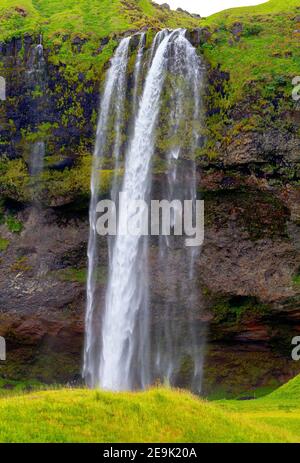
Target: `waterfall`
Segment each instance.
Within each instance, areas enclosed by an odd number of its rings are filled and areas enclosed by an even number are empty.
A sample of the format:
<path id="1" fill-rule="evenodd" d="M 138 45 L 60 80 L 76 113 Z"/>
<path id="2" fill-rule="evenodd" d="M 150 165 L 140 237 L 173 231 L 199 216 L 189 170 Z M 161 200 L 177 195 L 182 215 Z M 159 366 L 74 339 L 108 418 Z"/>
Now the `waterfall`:
<path id="1" fill-rule="evenodd" d="M 47 78 L 46 71 L 46 64 L 44 56 L 44 52 L 42 42 L 42 36 L 40 36 L 39 43 L 32 48 L 29 60 L 29 65 L 26 74 L 28 88 L 32 91 L 38 92 L 42 105 L 45 94 Z M 31 184 L 31 188 L 33 199 L 37 205 L 36 197 L 38 194 L 39 184 L 38 175 L 42 173 L 44 164 L 45 152 L 45 144 L 44 140 L 37 140 L 32 144 L 29 162 L 29 171 L 32 178 Z M 40 124 L 43 120 L 43 109 L 38 105 L 34 112 L 36 115 L 36 124 Z"/>
<path id="2" fill-rule="evenodd" d="M 173 236 L 159 236 L 158 268 L 154 271 L 163 276 L 165 281 L 165 293 L 169 287 L 173 287 L 173 294 L 160 303 L 160 309 L 164 315 L 164 323 L 159 323 L 154 333 L 154 343 L 157 350 L 155 362 L 155 368 L 156 376 L 170 384 L 178 384 L 189 387 L 196 392 L 200 392 L 202 376 L 203 346 L 205 334 L 202 324 L 197 323 L 197 314 L 195 308 L 200 316 L 201 301 L 196 282 L 195 262 L 200 248 L 188 248 L 184 246 L 183 239 Z M 180 34 L 177 39 L 172 58 L 169 64 L 169 72 L 177 78 L 171 83 L 172 91 L 168 98 L 169 114 L 169 123 L 167 129 L 167 135 L 171 142 L 169 149 L 166 155 L 166 181 L 162 183 L 161 196 L 170 202 L 179 199 L 182 205 L 184 200 L 196 200 L 197 196 L 196 168 L 194 158 L 195 150 L 199 142 L 199 136 L 196 127 L 192 127 L 190 133 L 186 129 L 185 121 L 190 116 L 195 124 L 200 121 L 201 90 L 203 77 L 203 71 L 200 65 L 198 56 L 193 46 Z M 186 363 L 190 363 L 188 377 L 179 380 Z M 182 301 L 180 307 L 176 304 L 178 300 Z"/>
<path id="3" fill-rule="evenodd" d="M 163 30 L 156 35 L 150 50 L 145 50 L 145 33 L 140 38 L 133 75 L 132 110 L 133 129 L 128 130 L 128 122 L 124 121 L 124 107 L 129 91 L 126 76 L 130 38 L 123 39 L 116 51 L 107 75 L 99 116 L 91 182 L 90 227 L 88 254 L 89 261 L 87 287 L 86 331 L 83 374 L 89 386 L 115 390 L 143 388 L 157 380 L 167 380 L 172 384 L 179 384 L 183 363 L 188 360 L 192 365 L 187 386 L 196 390 L 200 389 L 203 352 L 203 332 L 195 322 L 200 310 L 194 267 L 198 250 L 186 248 L 182 236 L 179 244 L 174 241 L 175 237 L 160 237 L 153 252 L 152 238 L 125 233 L 127 214 L 138 223 L 142 224 L 144 210 L 129 207 L 126 215 L 124 204 L 120 203 L 117 237 L 109 238 L 109 259 L 108 280 L 105 294 L 101 293 L 97 279 L 99 260 L 99 247 L 102 243 L 96 232 L 96 208 L 101 186 L 101 165 L 107 157 L 114 160 L 115 168 L 119 168 L 120 161 L 124 163 L 124 174 L 121 186 L 114 178 L 110 196 L 115 199 L 119 190 L 130 199 L 149 201 L 155 195 L 152 174 L 153 159 L 160 155 L 164 159 L 167 173 L 161 189 L 162 199 L 196 200 L 196 175 L 194 152 L 199 143 L 199 131 L 203 72 L 200 60 L 195 50 L 186 38 L 184 30 Z M 157 304 L 152 271 L 157 273 L 162 291 L 166 287 L 167 302 Z M 178 295 L 185 298 L 181 315 L 176 299 Z M 176 273 L 175 263 L 185 269 L 185 273 Z M 144 79 L 140 70 L 144 63 L 148 71 Z M 184 318 L 181 329 L 177 327 L 180 316 Z M 175 291 L 170 299 L 167 294 L 174 287 Z M 127 143 L 122 143 L 122 133 L 126 135 Z M 114 134 L 113 142 L 109 136 L 112 129 Z M 177 335 L 185 337 L 185 341 L 178 340 Z M 157 312 L 161 313 L 157 324 Z M 143 89 L 139 97 L 139 86 Z M 167 142 L 167 147 L 161 148 Z"/>
<path id="4" fill-rule="evenodd" d="M 97 316 L 96 286 L 98 253 L 97 252 L 96 211 L 96 206 L 99 195 L 100 176 L 99 171 L 102 160 L 107 153 L 107 140 L 110 124 L 110 115 L 117 122 L 116 113 L 121 113 L 120 104 L 120 100 L 124 102 L 125 93 L 125 85 L 119 86 L 118 82 L 124 82 L 128 61 L 128 53 L 130 38 L 126 38 L 121 41 L 112 60 L 111 66 L 107 74 L 104 91 L 102 98 L 97 130 L 96 142 L 91 180 L 90 224 L 90 229 L 88 251 L 88 268 L 87 289 L 86 330 L 83 374 L 89 384 L 92 386 L 98 385 L 99 360 L 99 349 L 101 348 L 99 328 L 95 320 Z M 114 143 L 114 155 L 119 160 L 119 154 L 116 149 L 120 142 Z"/>
<path id="5" fill-rule="evenodd" d="M 133 108 L 132 110 L 134 116 L 136 113 L 137 108 L 138 104 L 138 94 L 139 82 L 142 64 L 142 62 L 144 51 L 146 39 L 146 34 L 142 33 L 140 37 L 140 39 L 138 51 L 135 65 L 134 74 L 134 80 L 133 101 Z"/>

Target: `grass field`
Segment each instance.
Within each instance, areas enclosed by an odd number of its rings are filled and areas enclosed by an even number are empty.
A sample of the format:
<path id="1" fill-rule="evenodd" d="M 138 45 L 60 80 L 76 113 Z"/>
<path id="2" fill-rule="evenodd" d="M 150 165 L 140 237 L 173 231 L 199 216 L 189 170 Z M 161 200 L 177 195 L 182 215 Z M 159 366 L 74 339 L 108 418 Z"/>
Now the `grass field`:
<path id="1" fill-rule="evenodd" d="M 300 377 L 297 377 L 278 390 L 263 398 L 247 401 L 225 401 L 209 402 L 198 398 L 186 392 L 161 388 L 138 393 L 115 393 L 77 389 L 67 389 L 35 392 L 0 398 L 0 442 L 168 442 L 300 442 Z"/>

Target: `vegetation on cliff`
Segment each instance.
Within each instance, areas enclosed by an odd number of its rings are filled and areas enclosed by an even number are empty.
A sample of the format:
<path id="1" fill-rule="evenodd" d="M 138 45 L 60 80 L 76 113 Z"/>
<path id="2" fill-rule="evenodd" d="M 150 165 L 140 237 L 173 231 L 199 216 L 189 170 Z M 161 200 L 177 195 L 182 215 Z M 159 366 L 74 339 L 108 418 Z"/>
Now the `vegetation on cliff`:
<path id="1" fill-rule="evenodd" d="M 149 0 L 101 0 L 60 1 L 32 0 L 5 0 L 0 9 L 0 44 L 13 44 L 4 52 L 14 54 L 15 68 L 11 69 L 11 59 L 0 59 L 0 72 L 21 89 L 9 94 L 6 115 L 0 107 L 0 119 L 3 123 L 3 130 L 0 134 L 0 153 L 8 158 L 22 157 L 23 161 L 12 161 L 4 159 L 2 163 L 5 174 L 0 186 L 3 196 L 20 201 L 28 201 L 26 167 L 32 144 L 35 140 L 45 139 L 50 164 L 70 157 L 77 162 L 62 172 L 48 171 L 44 176 L 51 205 L 74 200 L 74 187 L 78 197 L 88 198 L 89 171 L 86 156 L 92 153 L 98 106 L 98 95 L 105 69 L 120 36 L 146 28 L 150 31 L 147 40 L 151 41 L 153 34 L 150 30 L 171 27 L 202 28 L 199 52 L 203 54 L 208 68 L 208 80 L 206 104 L 206 127 L 202 132 L 207 143 L 198 149 L 199 163 L 205 165 L 212 159 L 219 159 L 230 165 L 245 163 L 248 159 L 256 161 L 259 156 L 264 157 L 262 143 L 266 143 L 268 151 L 266 163 L 261 164 L 260 175 L 269 177 L 274 184 L 290 181 L 297 184 L 299 177 L 299 169 L 294 161 L 299 135 L 299 126 L 294 102 L 291 97 L 292 80 L 300 68 L 299 36 L 300 12 L 296 0 L 290 0 L 288 6 L 281 0 L 272 0 L 260 6 L 227 10 L 202 20 L 155 5 Z M 24 89 L 20 82 L 27 66 L 28 54 L 25 41 L 31 36 L 32 45 L 40 40 L 38 34 L 42 34 L 49 75 L 45 99 L 41 98 L 40 89 L 35 88 L 23 98 Z M 19 111 L 28 105 L 28 96 L 39 108 L 44 120 L 34 121 L 30 114 L 20 122 Z M 278 163 L 275 155 L 283 156 L 289 148 L 288 159 Z"/>
<path id="2" fill-rule="evenodd" d="M 217 157 L 219 152 L 224 150 L 242 133 L 262 132 L 267 129 L 275 128 L 283 133 L 287 131 L 294 133 L 299 137 L 299 127 L 296 123 L 296 116 L 293 112 L 296 103 L 291 98 L 292 88 L 292 79 L 299 74 L 300 63 L 299 40 L 300 9 L 297 0 L 291 0 L 287 3 L 281 0 L 271 0 L 266 3 L 255 7 L 237 8 L 221 12 L 210 17 L 203 22 L 211 34 L 209 40 L 201 46 L 204 55 L 213 68 L 217 68 L 227 76 L 222 91 L 211 94 L 212 104 L 211 116 L 208 121 L 210 141 L 210 148 L 207 153 L 212 157 Z M 212 82 L 212 87 L 216 86 L 216 82 Z"/>
<path id="3" fill-rule="evenodd" d="M 95 38 L 106 38 L 112 34 L 116 36 L 130 30 L 139 30 L 144 27 L 160 29 L 164 27 L 195 27 L 199 22 L 187 14 L 172 11 L 155 5 L 149 0 L 80 0 L 76 1 L 72 0 L 4 0 L 1 5 L 0 18 L 1 26 L 0 40 L 6 40 L 25 33 L 43 33 L 46 39 L 52 41 L 57 39 L 56 45 L 61 43 L 57 37 L 75 37 L 89 40 Z"/>
<path id="4" fill-rule="evenodd" d="M 157 30 L 167 27 L 196 27 L 200 23 L 190 15 L 169 10 L 153 4 L 148 0 L 66 0 L 62 1 L 32 0 L 5 0 L 0 7 L 0 72 L 7 80 L 7 102 L 0 105 L 0 154 L 2 158 L 0 168 L 4 175 L 0 184 L 0 191 L 3 197 L 23 202 L 30 201 L 30 188 L 27 168 L 33 143 L 43 139 L 46 143 L 46 152 L 49 162 L 45 165 L 46 171 L 40 180 L 47 188 L 39 188 L 43 193 L 42 201 L 52 205 L 58 205 L 72 201 L 75 197 L 88 198 L 90 169 L 98 107 L 100 85 L 104 77 L 104 68 L 111 56 L 121 35 L 137 32 L 144 28 Z M 33 50 L 40 40 L 41 35 L 47 67 L 43 92 L 37 82 L 28 89 L 28 74 L 32 72 Z M 47 170 L 48 165 L 62 161 L 72 157 L 72 165 L 62 171 Z M 149 33 L 149 41 L 154 36 Z"/>

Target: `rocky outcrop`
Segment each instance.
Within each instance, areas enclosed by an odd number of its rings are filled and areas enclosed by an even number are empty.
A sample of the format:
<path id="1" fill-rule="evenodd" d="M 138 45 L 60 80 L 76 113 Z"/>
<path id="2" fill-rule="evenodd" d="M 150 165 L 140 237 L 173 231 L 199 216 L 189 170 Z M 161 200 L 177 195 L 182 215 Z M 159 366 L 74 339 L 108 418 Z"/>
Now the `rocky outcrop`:
<path id="1" fill-rule="evenodd" d="M 199 322 L 207 324 L 208 338 L 204 386 L 205 393 L 220 393 L 220 382 L 226 392 L 239 393 L 246 390 L 282 382 L 300 370 L 300 366 L 290 358 L 290 340 L 300 332 L 300 288 L 299 283 L 300 253 L 299 138 L 296 133 L 297 113 L 284 112 L 285 121 L 291 121 L 289 128 L 272 126 L 263 131 L 243 126 L 236 130 L 234 123 L 253 116 L 247 103 L 238 105 L 231 110 L 230 121 L 222 133 L 222 141 L 216 142 L 218 156 L 198 155 L 199 194 L 205 199 L 206 220 L 205 241 L 197 262 L 198 288 L 202 306 L 198 316 Z M 5 197 L 2 214 L 6 217 L 12 214 L 23 225 L 21 230 L 15 232 L 0 222 L 0 336 L 6 336 L 8 347 L 8 361 L 0 367 L 1 376 L 12 379 L 37 379 L 43 382 L 80 381 L 84 328 L 86 261 L 88 230 L 88 197 L 80 198 L 66 189 L 52 197 L 47 207 L 39 209 L 30 207 L 28 202 Z M 33 87 L 28 94 L 26 74 L 29 70 L 32 51 L 39 37 L 26 36 L 0 45 L 4 73 L 9 82 L 7 106 L 0 106 L 1 153 L 12 159 L 22 157 L 26 160 L 32 143 L 32 134 L 43 134 L 47 144 L 48 170 L 70 181 L 68 174 L 75 171 L 81 149 L 91 153 L 93 143 L 99 87 L 102 75 L 90 80 L 83 72 L 67 80 L 64 65 L 51 62 L 49 49 L 44 51 L 47 61 L 47 92 L 42 95 Z M 206 110 L 208 117 L 220 114 L 219 100 L 227 96 L 230 74 L 208 64 L 208 98 Z M 162 288 L 158 276 L 161 269 L 155 267 L 155 244 L 152 250 L 154 297 L 157 324 L 160 320 L 159 303 L 163 296 L 176 303 L 179 324 L 188 300 L 176 300 L 175 288 Z M 200 28 L 188 32 L 189 41 L 195 46 L 200 46 L 211 38 L 211 30 Z M 107 256 L 103 250 L 100 288 L 105 288 Z M 189 278 L 177 255 L 174 259 L 173 271 L 181 272 L 182 278 Z M 80 53 L 86 43 L 79 38 L 72 41 L 73 53 Z M 231 32 L 238 41 L 243 29 L 237 23 Z M 101 39 L 99 54 L 108 44 L 108 39 Z M 139 40 L 134 37 L 131 52 L 135 53 Z M 43 109 L 43 119 L 36 118 L 37 108 Z M 69 183 L 77 188 L 77 176 Z M 157 182 L 165 182 L 164 177 L 159 173 Z"/>
<path id="2" fill-rule="evenodd" d="M 300 333 L 300 287 L 295 278 L 300 267 L 299 229 L 291 220 L 290 211 L 283 202 L 269 193 L 250 188 L 244 191 L 234 190 L 205 193 L 206 224 L 204 245 L 197 261 L 198 289 L 201 306 L 199 310 L 199 322 L 206 324 L 208 341 L 205 365 L 204 391 L 208 394 L 219 394 L 221 377 L 224 392 L 237 394 L 249 389 L 266 386 L 284 381 L 300 370 L 300 365 L 290 359 L 290 340 Z M 1 253 L 0 292 L 0 335 L 7 337 L 8 361 L 1 368 L 1 376 L 10 379 L 37 379 L 43 382 L 80 381 L 84 328 L 86 264 L 86 251 L 88 235 L 87 209 L 81 213 L 60 208 L 40 211 L 28 208 L 16 213 L 24 227 L 20 235 L 9 232 L 2 224 L 0 234 L 10 241 L 7 250 Z M 176 288 L 162 286 L 156 262 L 157 249 L 154 241 L 151 247 L 150 261 L 152 270 L 154 323 L 159 323 L 162 313 L 159 309 L 161 303 L 176 301 L 177 324 L 181 323 L 189 296 L 176 297 Z M 103 245 L 101 260 L 102 269 L 100 287 L 104 295 L 106 279 L 105 270 L 107 263 L 106 246 Z M 188 278 L 188 270 L 178 262 L 179 254 L 174 253 L 173 269 L 183 278 Z"/>

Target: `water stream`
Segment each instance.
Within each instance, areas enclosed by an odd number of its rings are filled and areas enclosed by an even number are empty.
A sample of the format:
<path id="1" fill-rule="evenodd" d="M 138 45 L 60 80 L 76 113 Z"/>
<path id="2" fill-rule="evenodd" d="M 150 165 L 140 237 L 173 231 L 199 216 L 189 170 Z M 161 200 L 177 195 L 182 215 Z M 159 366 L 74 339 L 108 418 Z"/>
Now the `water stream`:
<path id="1" fill-rule="evenodd" d="M 185 36 L 185 30 L 164 30 L 157 34 L 150 49 L 145 50 L 145 35 L 141 33 L 133 75 L 133 90 L 128 84 L 128 63 L 131 37 L 123 39 L 115 53 L 108 72 L 101 102 L 91 183 L 90 230 L 88 253 L 89 262 L 87 288 L 86 333 L 83 374 L 90 387 L 100 387 L 111 390 L 127 390 L 144 388 L 158 380 L 176 385 L 183 384 L 198 392 L 201 387 L 204 333 L 199 318 L 201 303 L 196 284 L 195 264 L 200 248 L 189 248 L 184 245 L 184 237 L 164 237 L 135 236 L 125 232 L 127 224 L 124 204 L 119 204 L 118 234 L 108 239 L 108 269 L 106 290 L 101 292 L 99 281 L 100 251 L 103 241 L 96 234 L 96 204 L 101 195 L 101 178 L 104 163 L 109 159 L 113 160 L 115 174 L 111 189 L 111 198 L 117 199 L 119 191 L 131 199 L 149 201 L 159 193 L 161 199 L 197 200 L 197 178 L 194 157 L 199 141 L 199 130 L 201 118 L 201 91 L 203 79 L 203 71 L 200 58 Z M 156 189 L 153 172 L 156 157 L 164 165 L 160 187 Z M 128 215 L 138 223 L 142 223 L 144 210 L 129 207 Z M 125 103 L 132 97 L 132 114 L 125 119 Z M 122 166 L 123 177 L 120 182 L 119 167 Z M 163 126 L 164 134 L 158 134 Z M 188 369 L 188 376 L 183 370 Z"/>

